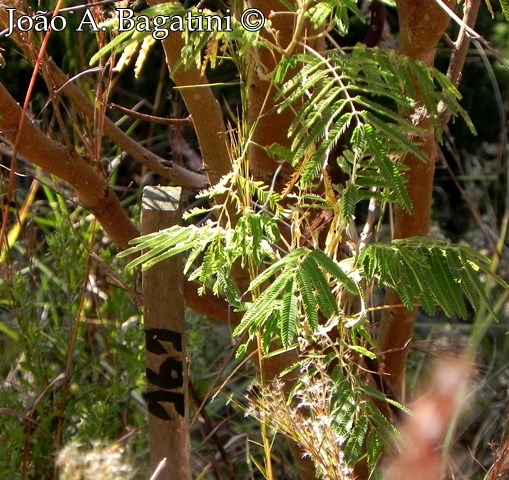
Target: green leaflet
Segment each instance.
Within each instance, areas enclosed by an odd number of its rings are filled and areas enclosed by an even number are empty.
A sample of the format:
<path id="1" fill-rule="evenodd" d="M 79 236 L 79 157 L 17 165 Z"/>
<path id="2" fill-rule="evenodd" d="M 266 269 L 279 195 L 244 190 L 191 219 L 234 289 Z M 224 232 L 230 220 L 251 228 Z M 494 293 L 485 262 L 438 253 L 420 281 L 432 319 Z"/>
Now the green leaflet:
<path id="1" fill-rule="evenodd" d="M 351 181 L 349 181 L 346 186 L 342 193 L 340 206 L 341 210 L 341 215 L 343 216 L 345 223 L 349 223 L 353 219 L 358 198 L 358 192 L 356 188 L 351 185 Z"/>
<path id="2" fill-rule="evenodd" d="M 292 280 L 287 283 L 283 293 L 281 313 L 279 318 L 278 327 L 280 335 L 279 337 L 284 348 L 288 349 L 291 345 L 298 331 L 297 327 L 298 319 L 297 298 L 295 294 L 295 280 L 293 277 Z"/>
<path id="3" fill-rule="evenodd" d="M 203 249 L 210 240 L 214 237 L 214 233 L 219 233 L 215 229 L 205 226 L 203 230 L 196 227 L 183 228 L 179 226 L 174 226 L 167 229 L 138 238 L 130 242 L 134 246 L 119 254 L 120 257 L 128 256 L 139 253 L 145 250 L 147 251 L 127 264 L 127 268 L 134 268 L 140 265 L 145 270 L 157 263 L 178 253 L 195 248 L 199 245 Z M 204 230 L 207 241 L 204 243 Z"/>
<path id="4" fill-rule="evenodd" d="M 431 267 L 430 272 L 431 287 L 438 303 L 444 310 L 447 316 L 457 315 L 461 318 L 466 319 L 467 315 L 467 311 L 465 303 L 462 296 L 462 290 L 453 273 L 448 267 L 446 259 L 446 253 L 438 249 L 430 249 L 429 254 Z M 465 268 L 469 268 L 467 265 Z"/>
<path id="5" fill-rule="evenodd" d="M 384 447 L 386 443 L 385 439 L 381 438 L 377 430 L 371 430 L 368 434 L 366 438 L 366 454 L 368 467 L 370 471 L 375 468 L 382 454 Z"/>
<path id="6" fill-rule="evenodd" d="M 336 0 L 322 0 L 309 9 L 307 15 L 315 28 L 323 25 L 333 18 L 337 25 L 338 30 L 341 35 L 346 34 L 348 30 L 350 21 L 350 16 L 353 15 L 364 21 L 364 18 L 358 8 L 355 0 L 344 0 L 340 1 Z"/>
<path id="7" fill-rule="evenodd" d="M 415 304 L 420 304 L 429 315 L 433 314 L 437 304 L 449 316 L 457 315 L 465 319 L 468 313 L 464 298 L 468 298 L 474 308 L 478 308 L 482 304 L 486 306 L 492 314 L 496 314 L 486 300 L 484 289 L 479 273 L 493 276 L 488 260 L 477 252 L 467 247 L 450 244 L 446 242 L 427 238 L 416 237 L 392 242 L 381 242 L 368 246 L 361 251 L 357 260 L 362 267 L 367 279 L 377 278 L 379 282 L 394 288 L 407 308 L 412 309 Z M 493 277 L 507 289 L 506 283 L 498 277 Z"/>
<path id="8" fill-rule="evenodd" d="M 356 393 L 346 378 L 341 378 L 339 382 L 336 386 L 336 390 L 331 400 L 331 410 L 334 414 L 335 420 L 333 425 L 341 437 L 347 438 L 355 422 L 357 417 L 361 410 L 362 405 L 357 402 Z"/>
<path id="9" fill-rule="evenodd" d="M 358 294 L 358 286 L 339 266 L 336 262 L 326 255 L 323 251 L 319 250 L 313 250 L 309 255 L 309 257 L 316 261 L 320 266 L 336 279 L 340 281 L 350 293 L 354 294 Z"/>
<path id="10" fill-rule="evenodd" d="M 318 306 L 314 294 L 313 295 L 312 281 L 306 270 L 299 268 L 296 273 L 296 278 L 302 299 L 301 298 L 303 312 L 311 330 L 315 332 L 318 327 Z"/>
<path id="11" fill-rule="evenodd" d="M 240 324 L 235 329 L 232 334 L 235 336 L 239 336 L 247 330 L 251 331 L 262 326 L 263 323 L 275 309 L 276 305 L 276 301 L 279 297 L 282 291 L 286 289 L 288 283 L 292 280 L 291 275 L 286 271 L 281 274 L 253 303 L 246 305 L 247 309 Z"/>
<path id="12" fill-rule="evenodd" d="M 500 2 L 504 16 L 505 16 L 505 18 L 509 20 L 509 0 L 500 0 Z"/>
<path id="13" fill-rule="evenodd" d="M 267 281 L 274 275 L 285 268 L 294 268 L 296 263 L 298 259 L 306 254 L 307 250 L 303 247 L 296 249 L 273 264 L 261 273 L 254 279 L 252 281 L 248 289 L 249 291 L 253 291 Z"/>
<path id="14" fill-rule="evenodd" d="M 326 319 L 339 313 L 336 299 L 332 292 L 332 288 L 338 285 L 353 293 L 359 293 L 359 287 L 355 281 L 350 278 L 340 266 L 320 250 L 311 250 L 301 247 L 274 263 L 254 279 L 249 286 L 249 291 L 254 292 L 264 284 L 272 281 L 252 303 L 245 304 L 245 313 L 240 325 L 233 331 L 234 335 L 240 335 L 247 331 L 252 332 L 257 329 L 262 330 L 265 339 L 264 344 L 269 345 L 268 338 L 279 339 L 284 347 L 289 349 L 297 333 L 302 318 L 313 334 L 318 327 L 318 316 L 320 311 Z"/>
<path id="15" fill-rule="evenodd" d="M 241 266 L 244 267 L 249 258 L 257 267 L 271 252 L 267 241 L 271 243 L 275 243 L 280 239 L 280 234 L 275 219 L 265 214 L 256 214 L 248 212 L 238 220 L 234 230 L 231 243 L 239 248 L 242 253 L 241 258 Z"/>
<path id="16" fill-rule="evenodd" d="M 322 271 L 313 257 L 309 256 L 301 263 L 301 268 L 305 270 L 309 276 L 314 287 L 318 305 L 321 310 L 327 319 L 338 313 L 338 308 L 336 300 L 332 294 L 331 289 Z"/>
<path id="17" fill-rule="evenodd" d="M 368 417 L 362 414 L 353 429 L 349 433 L 347 441 L 345 447 L 345 457 L 348 458 L 350 464 L 355 465 L 358 461 L 361 455 L 362 447 L 364 443 L 366 435 L 368 431 L 369 421 Z"/>

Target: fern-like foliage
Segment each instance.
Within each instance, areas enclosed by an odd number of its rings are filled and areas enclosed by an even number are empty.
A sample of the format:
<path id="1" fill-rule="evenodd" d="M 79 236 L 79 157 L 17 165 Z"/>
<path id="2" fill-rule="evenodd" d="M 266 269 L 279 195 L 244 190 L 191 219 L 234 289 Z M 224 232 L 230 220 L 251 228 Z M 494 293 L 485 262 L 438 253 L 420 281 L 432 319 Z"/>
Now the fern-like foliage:
<path id="1" fill-rule="evenodd" d="M 438 304 L 449 315 L 467 316 L 466 297 L 475 309 L 486 302 L 477 271 L 488 273 L 487 263 L 472 250 L 425 239 L 380 243 L 363 248 L 354 261 L 335 262 L 336 248 L 311 250 L 292 239 L 290 252 L 282 257 L 276 247 L 281 238 L 279 221 L 287 214 L 281 206 L 282 196 L 245 175 L 246 145 L 238 142 L 239 157 L 232 159 L 233 171 L 202 195 L 212 198 L 220 196 L 238 212 L 238 218 L 228 218 L 227 224 L 216 222 L 199 227 L 176 227 L 139 239 L 124 255 L 144 252 L 129 265 L 146 268 L 175 254 L 187 252 L 186 272 L 217 294 L 222 294 L 245 314 L 234 334 L 262 332 L 266 348 L 274 337 L 288 349 L 303 327 L 315 333 L 321 316 L 326 319 L 344 314 L 337 305 L 338 293 L 343 289 L 361 298 L 364 313 L 364 294 L 361 280 L 375 279 L 396 289 L 407 309 L 419 303 L 431 315 Z M 325 203 L 310 202 L 314 208 L 330 208 L 333 212 L 334 237 L 341 238 L 347 225 L 353 220 L 358 202 L 368 198 L 398 204 L 408 212 L 412 206 L 405 188 L 402 157 L 409 152 L 426 162 L 418 145 L 419 121 L 424 117 L 440 131 L 439 104 L 470 121 L 459 104 L 460 94 L 442 73 L 396 53 L 358 46 L 350 49 L 321 54 L 309 48 L 306 53 L 284 57 L 273 73 L 273 82 L 278 86 L 279 112 L 293 107 L 297 112 L 289 131 L 292 142 L 289 149 L 277 144 L 268 149 L 269 154 L 288 161 L 296 168 L 293 183 L 301 194 L 311 191 L 314 182 L 321 175 L 333 149 L 341 141 L 343 147 L 337 163 L 349 178 L 336 196 L 326 181 Z M 182 54 L 182 65 L 214 66 L 220 42 L 233 42 L 242 50 L 266 41 L 243 29 L 235 22 L 231 32 L 190 30 L 184 33 L 185 45 Z M 315 26 L 329 19 L 341 31 L 347 31 L 350 15 L 361 15 L 354 0 L 328 0 L 323 2 L 310 2 L 296 15 L 305 15 Z M 149 18 L 158 16 L 211 15 L 209 10 L 185 9 L 179 2 L 149 8 L 139 14 Z M 106 53 L 123 49 L 135 42 L 143 42 L 149 33 L 133 29 L 120 35 L 94 57 L 93 62 Z M 234 262 L 251 269 L 251 284 L 246 292 L 239 292 L 231 278 Z M 415 79 L 420 89 L 416 104 Z M 260 212 L 252 210 L 255 198 Z M 240 301 L 247 292 L 252 300 Z M 350 318 L 348 325 L 357 323 Z M 107 24 L 114 27 L 114 19 Z"/>
<path id="2" fill-rule="evenodd" d="M 396 290 L 406 308 L 413 310 L 418 303 L 431 317 L 435 312 L 437 305 L 449 316 L 456 315 L 465 319 L 468 313 L 466 299 L 476 311 L 482 306 L 488 308 L 495 317 L 497 317 L 485 295 L 482 276 L 492 275 L 488 259 L 471 248 L 428 238 L 415 237 L 391 242 L 379 242 L 363 249 L 357 260 L 359 265 L 363 270 L 363 275 L 367 280 L 376 279 L 381 284 L 390 286 Z M 509 287 L 499 277 L 495 277 L 505 288 Z"/>
<path id="3" fill-rule="evenodd" d="M 364 18 L 361 13 L 355 0 L 323 0 L 315 3 L 309 9 L 306 14 L 314 28 L 318 28 L 326 24 L 331 24 L 340 35 L 346 35 L 349 31 L 352 16 L 364 22 Z"/>
<path id="4" fill-rule="evenodd" d="M 191 271 L 190 278 L 199 280 L 204 286 L 210 286 L 215 294 L 223 294 L 233 307 L 245 312 L 242 320 L 233 333 L 238 336 L 248 332 L 249 339 L 257 332 L 262 332 L 262 346 L 266 354 L 272 341 L 277 338 L 285 349 L 290 348 L 298 335 L 307 330 L 311 335 L 317 331 L 320 317 L 327 319 L 335 318 L 348 327 L 359 325 L 365 310 L 361 279 L 369 281 L 376 279 L 379 283 L 394 288 L 408 310 L 420 304 L 429 315 L 433 315 L 438 305 L 449 316 L 468 317 L 467 301 L 475 309 L 485 306 L 495 315 L 484 293 L 482 275 L 491 275 L 490 266 L 486 258 L 472 249 L 427 238 L 416 238 L 377 243 L 363 248 L 354 263 L 348 259 L 338 263 L 321 251 L 300 247 L 278 259 L 272 246 L 279 235 L 275 221 L 266 214 L 252 214 L 241 218 L 234 229 L 224 229 L 212 224 L 199 227 L 175 227 L 134 240 L 133 247 L 121 254 L 125 256 L 145 252 L 130 263 L 129 267 L 140 265 L 145 269 L 173 255 L 189 251 L 184 271 Z M 242 302 L 243 295 L 232 280 L 232 266 L 238 261 L 259 267 L 268 261 L 270 265 L 259 273 L 251 282 L 247 291 L 254 300 Z M 363 310 L 355 319 L 347 318 L 338 305 L 338 295 L 343 290 L 362 299 Z M 352 345 L 353 350 L 369 355 L 369 351 Z M 239 354 L 246 353 L 247 343 L 239 348 Z"/>
<path id="5" fill-rule="evenodd" d="M 250 335 L 259 330 L 263 331 L 264 346 L 268 349 L 273 339 L 279 339 L 285 349 L 290 347 L 304 325 L 312 334 L 318 327 L 319 314 L 329 318 L 340 315 L 337 299 L 338 289 L 344 289 L 353 294 L 360 294 L 359 284 L 351 278 L 350 263 L 336 263 L 320 250 L 311 250 L 301 247 L 282 257 L 260 273 L 249 285 L 248 291 L 255 299 L 251 302 L 241 302 L 244 292 L 240 292 L 232 280 L 232 266 L 238 261 L 243 265 L 259 266 L 264 262 L 276 258 L 272 245 L 278 238 L 279 232 L 272 218 L 264 214 L 251 214 L 241 218 L 234 229 L 226 229 L 210 224 L 200 227 L 191 226 L 187 227 L 174 226 L 168 229 L 133 240 L 133 246 L 120 255 L 142 254 L 129 263 L 128 267 L 133 268 L 139 265 L 145 270 L 168 257 L 189 251 L 184 271 L 188 272 L 195 267 L 188 277 L 199 280 L 204 286 L 210 286 L 215 294 L 223 294 L 231 305 L 245 312 L 241 324 L 234 330 L 234 335 L 240 335 L 247 331 Z M 248 345 L 244 345 L 238 352 L 243 354 Z"/>
<path id="6" fill-rule="evenodd" d="M 240 335 L 247 331 L 251 335 L 258 331 L 262 331 L 265 346 L 269 346 L 273 339 L 279 339 L 285 349 L 290 347 L 299 331 L 304 327 L 314 334 L 318 326 L 318 319 L 320 314 L 327 318 L 340 314 L 337 299 L 332 290 L 334 286 L 338 286 L 353 294 L 359 294 L 359 286 L 350 276 L 350 272 L 332 260 L 320 250 L 310 250 L 301 246 L 270 266 L 251 282 L 248 291 L 254 292 L 267 282 L 272 281 L 253 302 L 245 303 L 246 312 L 240 324 L 234 331 L 234 335 Z M 239 353 L 244 353 L 246 346 L 244 344 Z"/>
<path id="7" fill-rule="evenodd" d="M 421 117 L 425 117 L 439 128 L 438 104 L 444 103 L 452 114 L 461 114 L 473 129 L 466 114 L 459 104 L 460 94 L 442 73 L 420 63 L 394 53 L 359 46 L 349 50 L 320 54 L 314 51 L 286 58 L 278 66 L 273 80 L 282 86 L 279 91 L 280 111 L 292 107 L 298 110 L 289 132 L 292 142 L 290 150 L 275 144 L 271 149 L 271 153 L 288 161 L 298 169 L 298 184 L 303 188 L 309 187 L 322 172 L 334 147 L 341 141 L 344 149 L 337 161 L 341 168 L 349 177 L 346 187 L 342 211 L 351 217 L 354 202 L 366 198 L 375 198 L 399 204 L 408 211 L 411 206 L 401 175 L 404 169 L 400 159 L 408 152 L 426 161 L 413 137 L 418 137 L 419 129 L 416 125 Z M 412 79 L 417 79 L 420 86 L 423 105 L 417 107 Z M 289 76 L 290 71 L 298 73 Z"/>
<path id="8" fill-rule="evenodd" d="M 140 265 L 145 270 L 169 257 L 189 251 L 184 268 L 184 273 L 190 272 L 195 267 L 189 275 L 190 280 L 199 280 L 205 287 L 210 286 L 215 294 L 223 294 L 234 307 L 242 308 L 241 294 L 232 279 L 232 268 L 237 260 L 243 267 L 248 263 L 258 267 L 263 261 L 274 257 L 272 245 L 278 241 L 280 234 L 275 219 L 267 215 L 250 213 L 244 216 L 239 220 L 234 229 L 223 228 L 211 222 L 198 228 L 193 225 L 186 227 L 176 226 L 138 238 L 131 242 L 133 246 L 120 254 L 122 256 L 141 254 L 127 265 L 129 269 Z M 200 259 L 199 266 L 195 264 Z"/>

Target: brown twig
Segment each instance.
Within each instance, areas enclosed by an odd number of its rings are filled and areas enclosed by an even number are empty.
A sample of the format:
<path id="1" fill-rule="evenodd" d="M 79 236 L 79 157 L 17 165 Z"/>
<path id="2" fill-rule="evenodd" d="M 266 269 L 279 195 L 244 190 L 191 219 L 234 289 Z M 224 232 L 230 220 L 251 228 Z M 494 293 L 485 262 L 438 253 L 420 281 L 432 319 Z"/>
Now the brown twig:
<path id="1" fill-rule="evenodd" d="M 142 113 L 124 107 L 120 105 L 111 102 L 108 106 L 112 109 L 126 115 L 139 120 L 162 125 L 184 127 L 192 127 L 193 125 L 191 118 L 165 118 Z"/>
<path id="2" fill-rule="evenodd" d="M 14 199 L 16 165 L 17 157 L 17 153 L 23 127 L 35 84 L 38 70 L 45 55 L 46 50 L 52 31 L 51 29 L 44 34 L 40 49 L 34 63 L 34 67 L 29 84 L 22 109 L 22 113 L 19 117 L 19 122 L 15 138 L 12 144 L 13 148 L 10 166 L 9 181 L 7 196 L 7 203 L 11 203 Z M 9 208 L 5 208 L 3 214 L 0 236 L 0 250 L 2 249 L 4 240 L 7 230 L 9 214 Z M 54 14 L 55 16 L 62 5 L 62 0 L 58 0 Z"/>
<path id="3" fill-rule="evenodd" d="M 458 86 L 460 82 L 462 71 L 465 63 L 472 37 L 468 32 L 467 27 L 473 30 L 477 17 L 481 0 L 465 0 L 464 13 L 461 27 L 455 42 L 453 42 L 452 53 L 447 72 L 447 76 L 453 85 Z M 450 111 L 446 109 L 445 104 L 440 104 L 439 109 L 441 116 L 442 129 L 446 126 L 450 119 L 451 115 Z"/>

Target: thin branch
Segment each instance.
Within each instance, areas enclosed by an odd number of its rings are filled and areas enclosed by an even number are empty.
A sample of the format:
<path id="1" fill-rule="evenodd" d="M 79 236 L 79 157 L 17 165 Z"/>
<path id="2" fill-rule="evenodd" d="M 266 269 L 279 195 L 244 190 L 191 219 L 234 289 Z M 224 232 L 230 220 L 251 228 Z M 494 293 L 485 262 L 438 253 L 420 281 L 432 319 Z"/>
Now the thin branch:
<path id="1" fill-rule="evenodd" d="M 447 73 L 448 77 L 455 86 L 458 85 L 461 77 L 461 73 L 464 65 L 472 37 L 466 28 L 474 29 L 475 24 L 480 6 L 481 0 L 465 0 L 463 20 L 457 39 L 455 42 L 455 48 L 452 54 Z"/>
<path id="2" fill-rule="evenodd" d="M 442 0 L 435 0 L 438 5 L 460 26 L 462 30 L 463 30 L 472 38 L 478 39 L 482 37 L 471 27 L 474 27 L 465 22 L 465 20 L 460 19 L 450 7 Z M 472 3 L 467 0 L 466 2 L 465 8 L 468 8 L 468 3 Z M 474 2 L 478 0 L 473 0 Z"/>
<path id="3" fill-rule="evenodd" d="M 447 72 L 447 77 L 455 86 L 459 85 L 463 68 L 466 60 L 470 43 L 472 38 L 477 38 L 480 36 L 472 37 L 470 32 L 473 28 L 475 24 L 480 6 L 481 0 L 465 0 L 463 20 L 460 23 L 461 27 L 456 40 L 453 44 L 453 49 Z M 443 103 L 438 107 L 441 114 L 442 129 L 449 122 L 451 114 Z"/>
<path id="4" fill-rule="evenodd" d="M 46 32 L 43 38 L 39 53 L 34 63 L 34 67 L 28 87 L 21 113 L 19 117 L 19 122 L 18 129 L 15 140 L 12 143 L 13 148 L 10 166 L 9 181 L 7 196 L 7 202 L 9 203 L 13 200 L 15 184 L 15 177 L 17 153 L 22 130 L 35 84 L 39 68 L 44 57 L 52 31 L 51 29 Z M 0 235 L 0 246 L 3 246 L 4 238 L 6 234 L 9 215 L 9 208 L 4 209 Z M 61 6 L 63 0 L 58 0 L 56 7 L 55 14 L 57 13 Z"/>
<path id="5" fill-rule="evenodd" d="M 193 190 L 201 190 L 208 187 L 208 182 L 206 176 L 193 172 L 162 158 L 145 148 L 115 125 L 110 119 L 105 118 L 104 125 L 104 134 L 114 143 L 135 160 L 151 170 L 165 178 L 172 180 L 179 186 Z M 48 70 L 56 89 L 60 89 L 73 103 L 78 110 L 90 119 L 94 119 L 94 107 L 83 93 L 74 85 L 68 82 L 68 78 L 51 59 L 47 64 Z"/>
<path id="6" fill-rule="evenodd" d="M 193 125 L 191 118 L 165 118 L 142 113 L 136 111 L 131 109 L 126 108 L 120 105 L 111 102 L 108 106 L 112 109 L 135 119 L 152 123 L 170 126 L 187 127 L 192 127 Z"/>

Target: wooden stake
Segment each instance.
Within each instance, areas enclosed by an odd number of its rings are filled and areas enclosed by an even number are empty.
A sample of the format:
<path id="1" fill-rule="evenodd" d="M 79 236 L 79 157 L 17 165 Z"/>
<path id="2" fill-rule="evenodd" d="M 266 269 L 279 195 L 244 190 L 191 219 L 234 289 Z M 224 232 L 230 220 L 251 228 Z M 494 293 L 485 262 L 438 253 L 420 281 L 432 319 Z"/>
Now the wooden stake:
<path id="1" fill-rule="evenodd" d="M 153 472 L 166 457 L 166 466 L 158 475 L 158 480 L 191 479 L 190 468 L 190 447 L 187 414 L 187 372 L 185 366 L 185 352 L 183 339 L 184 329 L 184 312 L 182 263 L 179 255 L 163 261 L 143 273 L 143 286 L 146 345 L 147 398 L 149 414 L 149 437 L 151 465 Z M 164 229 L 179 223 L 181 216 L 180 201 L 181 189 L 173 187 L 145 187 L 142 202 L 141 225 L 142 233 L 147 234 Z"/>

